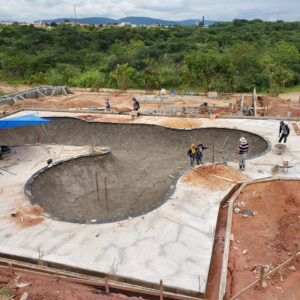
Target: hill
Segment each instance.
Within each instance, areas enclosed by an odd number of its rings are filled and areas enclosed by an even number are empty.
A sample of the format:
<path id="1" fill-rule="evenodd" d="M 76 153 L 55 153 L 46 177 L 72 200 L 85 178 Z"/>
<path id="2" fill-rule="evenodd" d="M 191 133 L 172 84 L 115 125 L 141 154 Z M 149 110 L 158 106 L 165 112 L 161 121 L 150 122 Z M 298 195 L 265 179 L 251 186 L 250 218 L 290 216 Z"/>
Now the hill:
<path id="1" fill-rule="evenodd" d="M 148 26 L 157 24 L 164 25 L 180 25 L 191 26 L 197 24 L 195 23 L 202 20 L 198 19 L 191 19 L 179 21 L 167 20 L 153 18 L 143 17 L 136 17 L 130 16 L 132 17 L 127 17 L 119 19 L 113 19 L 111 18 L 99 17 L 81 18 L 76 20 L 73 18 L 63 18 L 43 20 L 43 23 L 49 23 L 53 22 L 60 23 L 67 19 L 71 22 L 75 22 L 76 21 L 83 24 L 97 25 L 101 24 L 106 25 L 110 23 L 112 24 L 117 23 L 117 24 L 124 23 L 136 24 L 138 26 L 144 25 Z M 217 21 L 208 20 L 204 22 L 207 25 L 212 25 Z"/>

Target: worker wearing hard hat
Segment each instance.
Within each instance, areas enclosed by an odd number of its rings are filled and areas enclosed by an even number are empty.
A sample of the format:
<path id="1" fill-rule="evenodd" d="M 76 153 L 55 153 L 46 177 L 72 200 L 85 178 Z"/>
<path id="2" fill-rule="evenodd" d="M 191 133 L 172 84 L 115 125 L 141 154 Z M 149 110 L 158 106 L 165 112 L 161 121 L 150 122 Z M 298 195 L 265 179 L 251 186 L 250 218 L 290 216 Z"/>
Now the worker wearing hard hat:
<path id="1" fill-rule="evenodd" d="M 247 154 L 248 154 L 249 146 L 246 138 L 245 137 L 241 137 L 239 141 L 240 141 L 240 145 L 236 152 L 235 151 L 234 155 L 238 154 L 238 158 L 239 168 L 241 171 L 245 170 Z"/>
<path id="2" fill-rule="evenodd" d="M 197 153 L 196 155 L 196 149 L 195 144 L 191 144 L 191 146 L 187 153 L 187 154 L 190 158 L 190 167 L 194 167 L 196 157 Z"/>

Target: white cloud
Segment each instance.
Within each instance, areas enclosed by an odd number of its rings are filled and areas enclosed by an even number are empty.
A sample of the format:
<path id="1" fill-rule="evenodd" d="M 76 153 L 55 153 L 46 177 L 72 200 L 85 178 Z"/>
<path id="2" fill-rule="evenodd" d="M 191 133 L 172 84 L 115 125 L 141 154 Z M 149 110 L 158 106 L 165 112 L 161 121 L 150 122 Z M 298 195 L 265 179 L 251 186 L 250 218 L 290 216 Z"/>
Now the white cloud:
<path id="1" fill-rule="evenodd" d="M 267 19 L 272 17 L 289 21 L 299 20 L 299 13 L 300 5 L 299 0 L 229 0 L 226 1 L 222 0 L 173 0 L 171 1 L 163 0 L 81 0 L 10 0 L 0 0 L 0 20 L 9 20 L 26 21 L 44 19 L 50 19 L 62 17 L 74 17 L 74 5 L 76 5 L 78 18 L 86 17 L 99 16 L 118 18 L 129 16 L 141 16 L 174 20 L 180 20 L 192 18 L 200 18 L 204 15 L 206 19 L 215 20 L 231 20 L 235 18 L 243 18 L 252 19 L 256 18 Z"/>

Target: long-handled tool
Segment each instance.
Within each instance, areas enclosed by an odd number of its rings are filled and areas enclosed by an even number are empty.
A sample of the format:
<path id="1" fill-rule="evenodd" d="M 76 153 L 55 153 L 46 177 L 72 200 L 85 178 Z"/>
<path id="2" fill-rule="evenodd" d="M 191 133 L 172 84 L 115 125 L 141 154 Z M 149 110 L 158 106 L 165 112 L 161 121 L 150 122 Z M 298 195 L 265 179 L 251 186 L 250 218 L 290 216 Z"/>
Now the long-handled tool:
<path id="1" fill-rule="evenodd" d="M 229 136 L 227 136 L 221 150 L 217 150 L 219 149 L 216 150 L 221 153 L 224 151 L 224 148 L 228 140 Z"/>

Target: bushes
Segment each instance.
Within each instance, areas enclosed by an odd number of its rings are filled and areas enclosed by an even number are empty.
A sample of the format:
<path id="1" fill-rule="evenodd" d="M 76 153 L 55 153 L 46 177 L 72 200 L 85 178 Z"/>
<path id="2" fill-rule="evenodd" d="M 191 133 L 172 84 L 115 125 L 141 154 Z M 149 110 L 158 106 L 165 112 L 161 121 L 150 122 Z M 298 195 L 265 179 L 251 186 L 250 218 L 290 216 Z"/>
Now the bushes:
<path id="1" fill-rule="evenodd" d="M 91 87 L 94 91 L 99 91 L 99 89 L 104 87 L 106 82 L 105 78 L 105 74 L 102 73 L 96 70 L 92 70 L 81 73 L 74 77 L 68 83 L 72 86 L 77 86 L 85 88 Z"/>
<path id="2" fill-rule="evenodd" d="M 246 92 L 252 90 L 255 85 L 260 90 L 275 89 L 275 83 L 279 88 L 300 83 L 300 46 L 299 42 L 300 22 L 287 23 L 283 22 L 269 23 L 258 20 L 235 20 L 231 22 L 216 23 L 208 28 L 193 26 L 183 26 L 146 28 L 114 27 L 98 27 L 92 26 L 85 28 L 66 24 L 54 26 L 51 30 L 15 24 L 11 26 L 0 26 L 0 72 L 5 80 L 15 80 L 34 83 L 44 83 L 54 85 L 74 85 L 82 87 L 90 87 L 97 90 L 102 87 L 131 88 L 196 88 L 215 89 L 221 92 Z"/>

